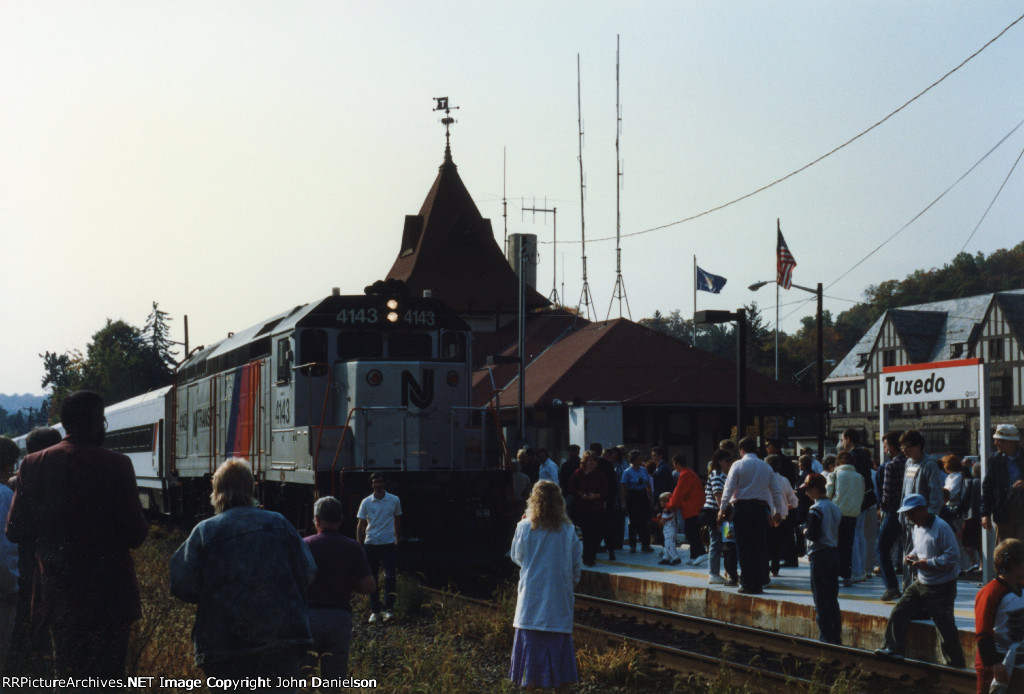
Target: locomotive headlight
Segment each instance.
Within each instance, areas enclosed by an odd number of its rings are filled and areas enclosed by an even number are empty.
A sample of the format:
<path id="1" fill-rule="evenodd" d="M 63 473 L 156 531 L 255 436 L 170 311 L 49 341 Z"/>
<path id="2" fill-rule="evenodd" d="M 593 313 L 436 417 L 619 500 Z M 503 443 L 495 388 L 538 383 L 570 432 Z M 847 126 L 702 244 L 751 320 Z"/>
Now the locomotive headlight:
<path id="1" fill-rule="evenodd" d="M 373 369 L 366 374 L 366 379 L 367 383 L 371 386 L 379 386 L 383 381 L 383 374 L 378 369 Z"/>
<path id="2" fill-rule="evenodd" d="M 386 317 L 388 321 L 392 323 L 396 323 L 399 319 L 399 314 L 395 311 L 389 311 Z"/>
<path id="3" fill-rule="evenodd" d="M 387 302 L 387 308 L 393 311 L 397 309 L 398 307 L 398 301 L 395 299 L 389 299 Z"/>

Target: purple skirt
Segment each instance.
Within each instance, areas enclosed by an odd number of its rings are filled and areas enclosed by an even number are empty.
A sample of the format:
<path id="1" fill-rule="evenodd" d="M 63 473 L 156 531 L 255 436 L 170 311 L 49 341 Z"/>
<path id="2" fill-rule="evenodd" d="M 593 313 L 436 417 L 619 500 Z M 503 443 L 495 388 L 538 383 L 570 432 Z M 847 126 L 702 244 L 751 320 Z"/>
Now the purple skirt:
<path id="1" fill-rule="evenodd" d="M 578 682 L 578 676 L 572 634 L 522 629 L 516 628 L 515 632 L 509 677 L 514 682 L 522 686 L 530 686 L 548 688 L 555 688 L 563 684 Z"/>

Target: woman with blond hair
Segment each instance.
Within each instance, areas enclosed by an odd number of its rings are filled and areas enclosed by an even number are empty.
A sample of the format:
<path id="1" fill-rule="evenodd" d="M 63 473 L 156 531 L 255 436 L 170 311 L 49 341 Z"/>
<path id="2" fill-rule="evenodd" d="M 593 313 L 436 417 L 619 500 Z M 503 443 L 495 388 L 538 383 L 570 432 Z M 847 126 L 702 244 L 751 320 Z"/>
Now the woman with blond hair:
<path id="1" fill-rule="evenodd" d="M 312 642 L 305 597 L 316 570 L 314 559 L 294 527 L 280 514 L 258 508 L 254 496 L 255 482 L 247 460 L 233 457 L 220 465 L 213 476 L 211 502 L 216 515 L 199 523 L 170 560 L 170 592 L 178 598 L 197 605 L 193 635 L 195 662 L 208 676 L 231 680 L 252 676 L 295 678 L 300 674 L 300 660 Z M 286 687 L 281 691 L 294 691 L 294 687 Z"/>
<path id="2" fill-rule="evenodd" d="M 517 526 L 511 549 L 511 559 L 521 567 L 514 621 L 515 634 L 509 676 L 512 681 L 532 689 L 549 688 L 566 691 L 571 683 L 578 681 L 573 641 L 574 587 L 580 579 L 582 559 L 582 546 L 574 527 L 567 517 L 561 491 L 557 484 L 543 480 L 535 484 L 528 502 L 526 516 Z"/>

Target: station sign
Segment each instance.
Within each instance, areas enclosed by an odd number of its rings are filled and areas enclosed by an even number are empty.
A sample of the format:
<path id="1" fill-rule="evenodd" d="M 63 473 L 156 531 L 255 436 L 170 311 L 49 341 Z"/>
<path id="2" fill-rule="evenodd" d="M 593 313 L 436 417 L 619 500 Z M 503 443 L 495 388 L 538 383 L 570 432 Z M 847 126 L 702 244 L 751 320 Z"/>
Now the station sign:
<path id="1" fill-rule="evenodd" d="M 881 405 L 927 402 L 945 400 L 960 400 L 975 399 L 979 397 L 979 366 L 981 360 L 975 358 L 899 366 L 885 367 L 879 377 L 879 391 Z"/>

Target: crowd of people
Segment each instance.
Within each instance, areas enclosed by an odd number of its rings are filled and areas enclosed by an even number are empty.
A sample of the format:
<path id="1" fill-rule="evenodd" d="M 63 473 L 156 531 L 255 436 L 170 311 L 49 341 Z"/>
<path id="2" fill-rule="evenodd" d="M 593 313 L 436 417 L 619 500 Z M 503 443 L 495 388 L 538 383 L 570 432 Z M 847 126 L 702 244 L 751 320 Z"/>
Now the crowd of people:
<path id="1" fill-rule="evenodd" d="M 240 458 L 229 458 L 213 474 L 210 501 L 215 514 L 196 525 L 170 560 L 170 591 L 175 597 L 197 605 L 192 636 L 196 664 L 209 676 L 230 679 L 268 677 L 282 691 L 295 691 L 301 668 L 318 666 L 326 689 L 344 689 L 352 629 L 352 593 L 371 594 L 371 622 L 391 619 L 395 593 L 395 554 L 401 514 L 400 500 L 385 491 L 381 473 L 371 475 L 372 493 L 364 499 L 358 511 L 357 541 L 342 535 L 342 505 L 335 497 L 318 498 L 312 514 L 317 532 L 304 539 L 283 515 L 258 507 L 251 464 Z M 40 677 L 115 679 L 124 677 L 132 624 L 141 618 L 141 601 L 131 551 L 143 544 L 150 526 L 143 512 L 130 459 L 103 447 L 106 425 L 103 399 L 94 392 L 76 391 L 63 400 L 60 413 L 66 436 L 51 428 L 36 429 L 26 439 L 27 454 L 12 478 L 19 448 L 10 438 L 0 437 L 0 480 L 0 511 L 6 519 L 6 532 L 0 535 L 0 660 L 9 672 Z M 384 565 L 386 598 L 381 603 L 375 571 Z"/>
<path id="2" fill-rule="evenodd" d="M 878 656 L 902 659 L 909 622 L 925 614 L 936 624 L 945 661 L 956 668 L 966 666 L 953 611 L 958 579 L 981 570 L 981 529 L 994 529 L 998 543 L 993 564 L 997 577 L 979 593 L 976 606 L 978 649 L 975 663 L 980 693 L 993 682 L 1007 683 L 1014 670 L 1015 645 L 1024 637 L 1024 461 L 1019 458 L 1019 432 L 1014 425 L 1000 424 L 994 434 L 995 454 L 988 458 L 988 473 L 980 480 L 970 460 L 950 453 L 937 461 L 925 452 L 925 437 L 915 430 L 887 432 L 882 438 L 884 457 L 880 462 L 863 444 L 856 428 L 843 431 L 835 453 L 820 460 L 805 448 L 794 461 L 772 440 L 761 451 L 755 439 L 723 440 L 708 462 L 703 481 L 683 455 L 673 455 L 670 467 L 663 449 L 654 446 L 646 459 L 642 451 L 594 444 L 580 458 L 578 446 L 570 446 L 557 475 L 568 523 L 575 523 L 582 538 L 575 565 L 570 543 L 561 549 L 562 570 L 574 580 L 560 583 L 569 596 L 578 576 L 576 565 L 593 566 L 599 553 L 607 551 L 609 560 L 628 543 L 630 552 L 652 552 L 661 541 L 660 565 L 682 565 L 677 534 L 684 534 L 689 566 L 707 563 L 708 583 L 735 586 L 742 595 L 762 594 L 783 567 L 798 567 L 800 557 L 807 556 L 820 640 L 842 643 L 842 615 L 838 602 L 839 589 L 877 577 L 885 583 L 882 602 L 895 602 Z M 527 448 L 519 452 L 522 494 L 529 494 L 538 467 L 537 455 Z M 558 686 L 565 683 L 550 669 L 537 686 Z M 514 658 L 513 679 L 530 684 L 529 671 L 518 669 Z M 1014 690 L 1024 692 L 1024 674 Z"/>
<path id="3" fill-rule="evenodd" d="M 1014 681 L 1018 646 L 1024 638 L 1024 468 L 1016 426 L 1001 423 L 992 435 L 995 451 L 981 480 L 969 460 L 950 454 L 937 461 L 926 452 L 920 431 L 888 432 L 882 437 L 883 460 L 875 462 L 854 428 L 842 432 L 835 455 L 820 461 L 805 449 L 795 461 L 770 440 L 762 451 L 753 437 L 721 441 L 700 475 L 681 453 L 669 458 L 660 446 L 645 456 L 639 449 L 570 446 L 560 466 L 545 449 L 522 448 L 512 466 L 512 490 L 524 518 L 516 527 L 509 556 L 520 568 L 510 679 L 525 686 L 565 690 L 577 677 L 572 634 L 573 592 L 584 566 L 594 566 L 600 553 L 652 553 L 660 546 L 659 565 L 707 565 L 708 583 L 736 586 L 742 595 L 762 594 L 783 567 L 796 567 L 806 555 L 820 638 L 832 644 L 843 641 L 838 589 L 879 575 L 886 585 L 881 600 L 895 602 L 878 656 L 902 659 L 909 622 L 925 612 L 937 626 L 943 656 L 952 667 L 966 666 L 953 611 L 958 579 L 980 569 L 982 529 L 994 531 L 998 544 L 991 562 L 997 576 L 976 597 L 976 668 L 980 693 L 994 683 L 1024 691 L 1024 675 Z M 319 498 L 312 513 L 317 533 L 303 539 L 286 518 L 256 505 L 254 478 L 248 461 L 232 457 L 219 466 L 212 478 L 212 516 L 198 524 L 170 561 L 171 594 L 197 605 L 192 637 L 196 664 L 209 675 L 227 679 L 258 676 L 297 677 L 303 667 L 318 666 L 323 677 L 339 681 L 347 675 L 354 593 L 370 595 L 370 623 L 394 619 L 396 555 L 402 516 L 400 499 L 386 491 L 382 473 L 371 474 L 371 493 L 359 505 L 355 540 L 341 534 L 342 504 L 334 497 Z M 140 597 L 130 550 L 141 545 L 148 532 L 129 458 L 104 448 L 103 399 L 81 390 L 65 399 L 60 410 L 66 437 L 51 429 L 36 430 L 26 441 L 28 454 L 12 477 L 20 451 L 10 439 L 0 439 L 0 499 L 7 531 L 0 535 L 0 660 L 17 658 L 45 643 L 56 676 L 123 677 L 131 625 L 141 617 Z M 384 598 L 376 579 L 383 568 Z"/>

